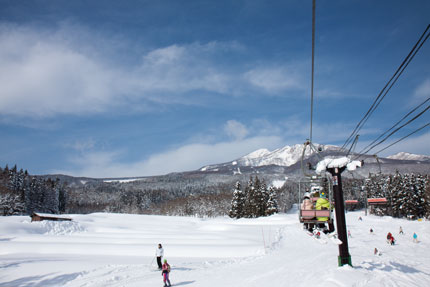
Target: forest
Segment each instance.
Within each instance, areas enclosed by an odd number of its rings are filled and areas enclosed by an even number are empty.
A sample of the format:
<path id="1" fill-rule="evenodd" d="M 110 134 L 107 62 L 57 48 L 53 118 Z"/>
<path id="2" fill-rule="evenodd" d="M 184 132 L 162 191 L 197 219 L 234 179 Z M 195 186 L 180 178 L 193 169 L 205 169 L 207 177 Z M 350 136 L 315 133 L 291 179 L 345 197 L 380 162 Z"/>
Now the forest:
<path id="1" fill-rule="evenodd" d="M 278 212 L 287 212 L 294 204 L 299 202 L 298 183 L 292 180 L 285 180 L 282 186 L 274 187 L 270 183 L 279 178 L 279 175 L 267 174 L 245 174 L 227 175 L 213 173 L 207 174 L 194 172 L 184 173 L 174 173 L 163 176 L 142 178 L 134 181 L 79 180 L 69 177 L 31 176 L 25 170 L 6 167 L 0 169 L 0 215 L 8 215 L 31 214 L 35 212 L 58 214 L 64 213 L 73 214 L 82 214 L 100 212 L 191 216 L 205 217 L 230 216 L 234 218 L 266 216 Z M 365 198 L 382 197 L 387 198 L 388 205 L 371 208 L 371 212 L 378 215 L 391 215 L 397 217 L 410 217 L 417 218 L 430 216 L 429 176 L 397 173 L 393 175 L 382 175 L 372 176 L 364 179 L 344 178 L 343 183 L 344 198 L 358 200 L 358 204 L 347 206 L 347 210 L 363 208 L 365 204 Z M 238 208 L 237 203 L 242 200 L 247 203 Z M 246 214 L 238 209 L 246 210 Z"/>

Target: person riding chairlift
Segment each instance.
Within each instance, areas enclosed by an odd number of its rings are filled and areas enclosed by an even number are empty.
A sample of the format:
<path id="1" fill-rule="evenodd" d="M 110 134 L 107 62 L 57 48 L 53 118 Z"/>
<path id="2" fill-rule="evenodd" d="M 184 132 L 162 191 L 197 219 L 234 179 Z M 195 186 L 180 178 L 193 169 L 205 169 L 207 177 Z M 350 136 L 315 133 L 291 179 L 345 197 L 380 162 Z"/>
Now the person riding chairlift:
<path id="1" fill-rule="evenodd" d="M 316 203 L 315 209 L 318 210 L 329 210 L 330 208 L 330 204 L 324 191 L 321 191 L 319 195 L 319 197 Z M 329 218 L 327 217 L 323 217 L 319 216 L 321 217 L 317 217 L 317 220 L 322 222 L 327 221 L 328 221 Z M 319 223 L 321 224 L 318 224 L 320 228 L 324 228 L 325 226 L 325 224 L 323 223 Z"/>
<path id="2" fill-rule="evenodd" d="M 304 197 L 301 207 L 302 210 L 312 210 L 313 208 L 313 204 L 310 198 L 310 193 L 308 192 L 307 191 L 304 195 Z"/>

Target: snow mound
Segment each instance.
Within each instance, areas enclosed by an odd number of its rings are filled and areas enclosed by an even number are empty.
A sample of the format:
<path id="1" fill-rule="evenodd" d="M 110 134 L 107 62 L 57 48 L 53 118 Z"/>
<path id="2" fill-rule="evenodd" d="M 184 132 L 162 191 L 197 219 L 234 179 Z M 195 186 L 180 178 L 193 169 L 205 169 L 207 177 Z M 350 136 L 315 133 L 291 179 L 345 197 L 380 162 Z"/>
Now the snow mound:
<path id="1" fill-rule="evenodd" d="M 319 162 L 318 163 L 316 169 L 316 173 L 320 174 L 326 170 L 328 168 L 341 168 L 346 166 L 346 168 L 350 171 L 354 171 L 357 167 L 361 167 L 361 162 L 359 161 L 350 161 L 352 160 L 346 157 L 342 157 L 340 158 L 326 158 Z"/>
<path id="2" fill-rule="evenodd" d="M 77 222 L 71 221 L 42 221 L 40 222 L 33 222 L 30 224 L 38 224 L 43 234 L 54 235 L 72 235 L 70 234 L 85 232 L 86 230 L 82 225 Z"/>

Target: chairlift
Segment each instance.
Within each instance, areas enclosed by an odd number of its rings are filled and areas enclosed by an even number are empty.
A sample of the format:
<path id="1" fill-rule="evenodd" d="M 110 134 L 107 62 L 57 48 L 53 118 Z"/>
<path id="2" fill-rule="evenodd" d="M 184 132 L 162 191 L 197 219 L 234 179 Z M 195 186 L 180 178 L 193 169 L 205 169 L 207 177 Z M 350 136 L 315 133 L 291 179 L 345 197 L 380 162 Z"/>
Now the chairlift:
<path id="1" fill-rule="evenodd" d="M 324 177 L 318 176 L 314 176 L 300 179 L 299 184 L 299 222 L 304 224 L 304 229 L 311 230 L 317 227 L 325 229 L 330 232 L 334 232 L 333 212 L 331 207 L 333 206 L 333 196 L 332 191 L 331 184 L 324 184 L 331 179 Z M 319 196 L 324 193 L 327 194 L 326 198 L 327 198 L 330 208 L 326 209 L 316 209 L 316 203 L 320 197 Z M 309 200 L 311 201 L 312 207 L 311 209 L 304 206 L 304 196 L 306 192 L 310 194 Z"/>

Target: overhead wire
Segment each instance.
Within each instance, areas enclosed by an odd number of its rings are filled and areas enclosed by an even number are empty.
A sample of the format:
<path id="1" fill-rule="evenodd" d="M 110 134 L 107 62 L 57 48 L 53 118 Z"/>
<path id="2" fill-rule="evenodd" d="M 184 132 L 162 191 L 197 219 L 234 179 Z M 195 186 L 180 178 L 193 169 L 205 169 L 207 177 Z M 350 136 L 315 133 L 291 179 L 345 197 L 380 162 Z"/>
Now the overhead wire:
<path id="1" fill-rule="evenodd" d="M 313 115 L 313 100 L 314 94 L 313 96 L 314 90 L 314 63 L 315 43 L 315 14 L 316 0 L 313 0 L 312 9 L 312 59 L 311 78 L 311 103 L 310 122 L 310 135 L 309 140 L 312 144 L 312 135 Z"/>
<path id="2" fill-rule="evenodd" d="M 401 126 L 394 130 L 384 138 L 370 147 L 362 154 L 357 157 L 358 158 L 362 157 L 363 155 L 367 153 L 374 148 L 379 145 L 386 141 L 386 140 L 398 131 L 412 122 L 418 118 L 430 109 L 430 105 L 428 105 L 425 109 L 418 114 L 407 122 Z"/>
<path id="3" fill-rule="evenodd" d="M 385 97 L 389 91 L 396 82 L 406 68 L 429 37 L 430 33 L 426 35 L 430 28 L 430 25 L 428 25 L 423 33 L 412 49 L 393 75 L 380 92 L 366 113 L 356 126 L 341 148 L 345 150 L 346 146 L 351 142 L 354 137 L 360 130 L 364 125 L 379 105 L 380 103 Z"/>
<path id="4" fill-rule="evenodd" d="M 428 126 L 430 126 L 430 122 L 428 123 L 414 131 L 407 135 L 396 141 L 384 148 L 376 152 L 375 155 L 385 150 L 401 141 L 414 134 Z"/>
<path id="5" fill-rule="evenodd" d="M 368 148 L 374 144 L 381 138 L 393 129 L 414 112 L 422 106 L 429 101 L 430 101 L 430 97 L 425 100 L 425 101 L 421 103 L 410 111 L 400 119 L 400 120 L 387 130 L 366 146 L 359 152 L 358 153 L 360 156 L 365 153 L 364 151 Z"/>

